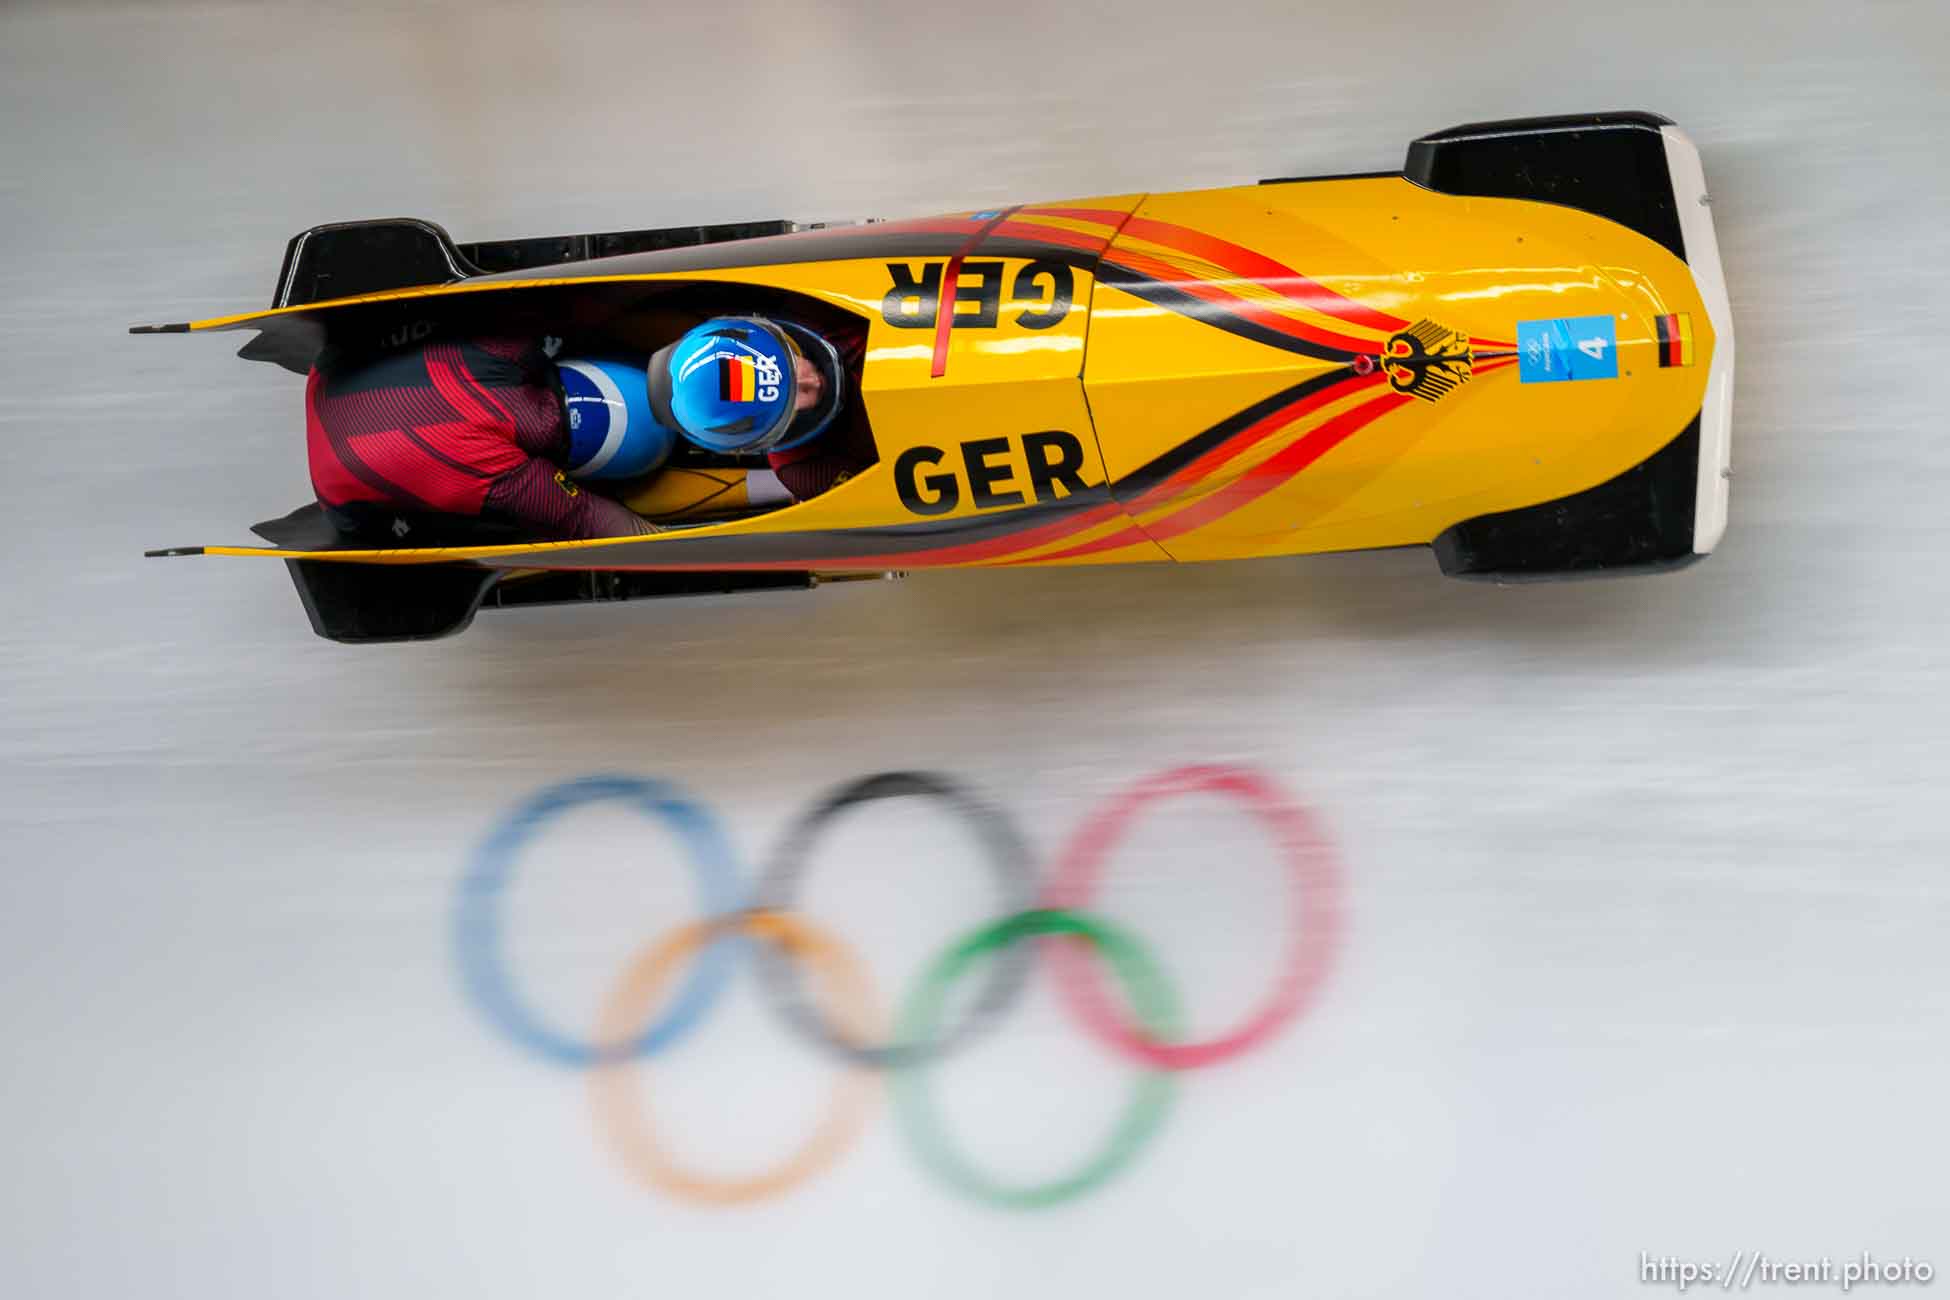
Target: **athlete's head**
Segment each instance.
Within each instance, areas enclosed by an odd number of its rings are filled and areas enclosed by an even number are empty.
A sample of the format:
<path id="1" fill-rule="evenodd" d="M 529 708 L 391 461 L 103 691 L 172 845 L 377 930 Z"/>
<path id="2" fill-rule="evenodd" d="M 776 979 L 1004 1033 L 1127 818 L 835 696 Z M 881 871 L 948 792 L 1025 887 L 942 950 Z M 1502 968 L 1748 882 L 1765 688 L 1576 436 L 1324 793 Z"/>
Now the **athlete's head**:
<path id="1" fill-rule="evenodd" d="M 777 451 L 803 443 L 827 428 L 842 405 L 844 372 L 837 351 L 823 338 L 797 323 L 756 317 L 718 317 L 699 325 L 651 357 L 648 378 L 649 399 L 659 420 L 707 450 L 732 453 Z"/>
<path id="2" fill-rule="evenodd" d="M 794 356 L 796 382 L 794 412 L 801 412 L 817 406 L 824 394 L 826 383 L 821 371 L 802 352 Z"/>
<path id="3" fill-rule="evenodd" d="M 586 479 L 619 479 L 639 476 L 661 467 L 675 448 L 675 430 L 655 417 L 640 365 L 607 358 L 563 358 L 556 363 L 565 402 L 570 444 L 565 470 L 574 477 Z"/>

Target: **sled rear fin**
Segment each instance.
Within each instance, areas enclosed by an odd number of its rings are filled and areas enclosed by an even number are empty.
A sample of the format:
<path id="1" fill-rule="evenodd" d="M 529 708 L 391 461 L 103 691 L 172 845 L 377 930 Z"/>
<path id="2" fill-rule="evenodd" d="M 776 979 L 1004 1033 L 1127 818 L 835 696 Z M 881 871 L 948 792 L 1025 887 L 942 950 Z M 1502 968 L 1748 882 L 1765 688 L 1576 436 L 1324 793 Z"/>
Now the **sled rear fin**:
<path id="1" fill-rule="evenodd" d="M 272 300 L 272 307 L 289 307 L 395 289 L 446 283 L 481 273 L 462 256 L 446 230 L 431 222 L 409 217 L 317 225 L 293 237 L 288 244 Z"/>

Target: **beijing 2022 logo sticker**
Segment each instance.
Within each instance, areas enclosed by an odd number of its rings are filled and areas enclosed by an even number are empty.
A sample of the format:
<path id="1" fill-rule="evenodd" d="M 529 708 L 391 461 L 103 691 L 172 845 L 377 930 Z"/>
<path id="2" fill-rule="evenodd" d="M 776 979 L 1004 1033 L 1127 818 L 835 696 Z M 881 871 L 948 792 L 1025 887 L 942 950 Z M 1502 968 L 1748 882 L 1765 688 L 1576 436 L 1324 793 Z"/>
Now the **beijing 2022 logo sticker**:
<path id="1" fill-rule="evenodd" d="M 657 1193 L 697 1204 L 741 1204 L 783 1193 L 833 1164 L 862 1129 L 883 1075 L 890 1084 L 898 1124 L 923 1168 L 960 1194 L 991 1205 L 1029 1209 L 1069 1201 L 1122 1172 L 1157 1131 L 1173 1103 L 1177 1076 L 1235 1061 L 1289 1027 L 1317 999 L 1340 942 L 1342 912 L 1339 862 L 1314 816 L 1262 774 L 1242 766 L 1196 765 L 1164 771 L 1129 786 L 1086 818 L 1039 881 L 1026 841 L 1002 810 L 952 778 L 931 772 L 886 772 L 853 780 L 825 794 L 790 825 L 747 894 L 729 841 L 712 814 L 669 782 L 628 776 L 593 776 L 542 789 L 511 812 L 484 838 L 460 884 L 454 916 L 454 951 L 469 1000 L 509 1043 L 558 1066 L 587 1072 L 597 1128 L 616 1159 Z M 1278 973 L 1259 1005 L 1222 1034 L 1196 1042 L 1183 1039 L 1177 998 L 1166 972 L 1140 938 L 1089 909 L 1107 864 L 1143 812 L 1161 801 L 1202 792 L 1228 798 L 1270 839 L 1286 872 L 1287 948 Z M 506 893 L 524 853 L 543 827 L 574 808 L 613 801 L 628 804 L 669 827 L 684 845 L 701 894 L 703 918 L 653 940 L 621 973 L 588 1039 L 550 1025 L 524 1002 L 505 959 L 502 924 Z M 891 798 L 927 799 L 972 830 L 994 874 L 1000 905 L 997 918 L 972 927 L 929 963 L 886 1028 L 860 962 L 842 940 L 794 911 L 793 902 L 813 849 L 834 818 L 852 808 Z M 1105 1143 L 1072 1172 L 1037 1185 L 1006 1184 L 985 1172 L 951 1142 L 933 1107 L 928 1080 L 962 1046 L 991 1028 L 1040 968 L 1082 1030 L 1130 1062 L 1139 1074 L 1125 1110 Z M 731 1178 L 680 1167 L 652 1131 L 634 1078 L 637 1061 L 673 1048 L 694 1031 L 747 961 L 792 1036 L 844 1067 L 820 1127 L 786 1158 L 759 1174 Z M 981 980 L 975 996 L 950 1016 L 951 992 L 967 977 Z M 803 973 L 809 967 L 828 996 L 816 1000 Z M 1104 969 L 1124 996 L 1109 991 Z"/>

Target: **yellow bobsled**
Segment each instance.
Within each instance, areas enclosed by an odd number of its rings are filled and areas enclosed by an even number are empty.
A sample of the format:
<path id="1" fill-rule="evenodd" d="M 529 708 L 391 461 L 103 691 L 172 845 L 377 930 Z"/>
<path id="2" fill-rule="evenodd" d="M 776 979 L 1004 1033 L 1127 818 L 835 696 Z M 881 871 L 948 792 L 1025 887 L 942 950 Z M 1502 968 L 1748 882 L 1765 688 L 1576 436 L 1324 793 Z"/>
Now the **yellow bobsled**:
<path id="1" fill-rule="evenodd" d="M 338 640 L 394 640 L 457 631 L 479 606 L 803 584 L 815 576 L 946 566 L 1191 561 L 1430 544 L 1448 574 L 1518 580 L 1676 567 L 1712 550 L 1725 526 L 1734 340 L 1698 151 L 1670 122 L 1646 113 L 1469 125 L 1415 141 L 1402 172 L 1017 205 L 920 220 L 794 230 L 787 223 L 457 245 L 429 222 L 389 221 L 316 228 L 292 241 L 272 310 L 143 331 L 257 330 L 242 354 L 304 371 L 329 339 L 520 321 L 627 319 L 703 289 L 857 316 L 868 332 L 857 377 L 878 461 L 819 497 L 635 537 L 575 542 L 496 541 L 377 549 L 349 547 L 314 529 L 267 527 L 279 546 L 177 548 L 164 552 L 272 556 L 289 561 L 316 629 Z"/>

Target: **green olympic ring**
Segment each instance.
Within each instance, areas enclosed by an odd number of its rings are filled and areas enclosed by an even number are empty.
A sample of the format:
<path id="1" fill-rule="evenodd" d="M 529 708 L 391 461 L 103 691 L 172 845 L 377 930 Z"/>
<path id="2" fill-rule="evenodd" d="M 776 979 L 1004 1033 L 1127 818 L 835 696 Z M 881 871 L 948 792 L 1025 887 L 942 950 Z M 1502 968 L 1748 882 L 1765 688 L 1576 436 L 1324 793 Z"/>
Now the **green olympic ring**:
<path id="1" fill-rule="evenodd" d="M 930 1041 L 941 1017 L 947 993 L 980 957 L 1006 949 L 1025 939 L 1055 935 L 1081 936 L 1100 951 L 1128 992 L 1142 1026 L 1158 1041 L 1173 1041 L 1179 1033 L 1181 1017 L 1177 999 L 1156 962 L 1134 936 L 1106 922 L 1075 911 L 1046 909 L 1020 913 L 994 922 L 958 941 L 924 971 L 901 1012 L 898 1037 L 902 1041 Z M 901 1124 L 924 1166 L 954 1189 L 977 1200 L 1008 1208 L 1041 1208 L 1068 1200 L 1101 1185 L 1127 1165 L 1164 1119 L 1175 1093 L 1169 1071 L 1146 1066 L 1136 1082 L 1125 1112 L 1103 1148 L 1076 1172 L 1042 1184 L 1012 1187 L 998 1182 L 969 1163 L 951 1143 L 940 1124 L 925 1081 L 924 1065 L 895 1071 L 894 1105 Z"/>

